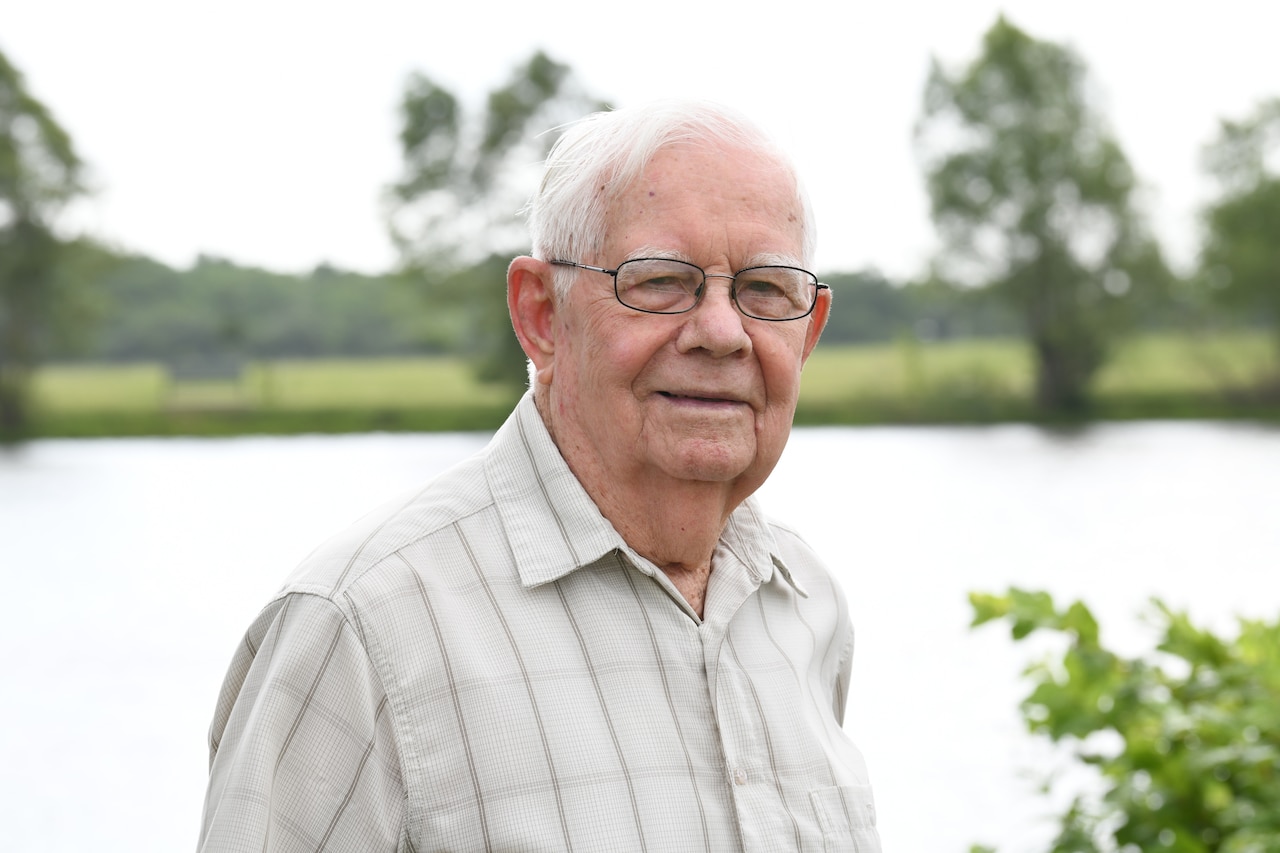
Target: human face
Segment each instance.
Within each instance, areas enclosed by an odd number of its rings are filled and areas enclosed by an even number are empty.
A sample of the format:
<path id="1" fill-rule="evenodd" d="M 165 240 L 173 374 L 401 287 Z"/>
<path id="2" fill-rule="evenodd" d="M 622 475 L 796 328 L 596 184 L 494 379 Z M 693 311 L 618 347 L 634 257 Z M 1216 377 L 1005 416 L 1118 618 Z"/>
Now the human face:
<path id="1" fill-rule="evenodd" d="M 690 312 L 676 315 L 644 314 L 618 304 L 606 275 L 582 271 L 555 313 L 554 370 L 544 414 L 562 452 L 582 482 L 670 485 L 672 480 L 723 484 L 741 500 L 767 478 L 785 445 L 796 403 L 802 365 L 818 339 L 829 305 L 825 293 L 810 318 L 779 323 L 746 318 L 731 303 L 728 278 L 708 278 L 702 301 Z M 608 229 L 601 257 L 577 260 L 611 268 L 630 258 L 663 254 L 697 264 L 711 274 L 729 274 L 758 263 L 801 262 L 803 214 L 791 175 L 755 152 L 720 146 L 673 145 L 657 153 L 640 179 L 614 199 L 608 211 Z"/>

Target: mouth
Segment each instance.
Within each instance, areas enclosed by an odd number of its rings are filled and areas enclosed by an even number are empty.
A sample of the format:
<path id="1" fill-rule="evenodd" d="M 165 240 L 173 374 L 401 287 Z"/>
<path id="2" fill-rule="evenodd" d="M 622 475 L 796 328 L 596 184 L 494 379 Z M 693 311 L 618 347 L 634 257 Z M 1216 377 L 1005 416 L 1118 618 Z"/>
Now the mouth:
<path id="1" fill-rule="evenodd" d="M 725 405 L 738 405 L 745 402 L 737 398 L 691 393 L 690 394 L 665 391 L 660 391 L 659 396 L 672 401 L 682 403 L 712 404 Z"/>

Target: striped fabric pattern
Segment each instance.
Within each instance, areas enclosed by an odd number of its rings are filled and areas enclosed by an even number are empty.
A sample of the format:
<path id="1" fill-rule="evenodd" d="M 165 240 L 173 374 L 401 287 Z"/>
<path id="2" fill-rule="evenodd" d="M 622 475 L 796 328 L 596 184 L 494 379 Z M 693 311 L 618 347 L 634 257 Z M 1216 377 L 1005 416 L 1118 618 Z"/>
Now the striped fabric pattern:
<path id="1" fill-rule="evenodd" d="M 205 851 L 824 851 L 879 851 L 874 807 L 862 757 L 840 728 L 853 648 L 844 597 L 815 556 L 792 530 L 765 520 L 753 500 L 736 510 L 716 549 L 703 618 L 699 619 L 663 573 L 623 542 L 570 473 L 527 395 L 487 448 L 418 492 L 379 510 L 311 555 L 250 627 L 228 670 L 210 733 L 211 773 L 199 848 Z"/>

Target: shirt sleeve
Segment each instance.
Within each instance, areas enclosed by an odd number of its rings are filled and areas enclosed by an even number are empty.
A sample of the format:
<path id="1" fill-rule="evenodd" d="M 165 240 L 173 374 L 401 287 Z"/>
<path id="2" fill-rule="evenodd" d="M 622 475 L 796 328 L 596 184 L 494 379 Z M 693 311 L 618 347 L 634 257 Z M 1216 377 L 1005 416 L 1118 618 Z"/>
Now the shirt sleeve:
<path id="1" fill-rule="evenodd" d="M 393 851 L 402 847 L 405 837 L 405 797 L 398 750 L 386 693 L 355 628 L 332 602 L 318 595 L 294 594 L 273 602 L 251 626 L 227 673 L 210 733 L 210 776 L 199 846 L 201 852 L 335 850 Z"/>

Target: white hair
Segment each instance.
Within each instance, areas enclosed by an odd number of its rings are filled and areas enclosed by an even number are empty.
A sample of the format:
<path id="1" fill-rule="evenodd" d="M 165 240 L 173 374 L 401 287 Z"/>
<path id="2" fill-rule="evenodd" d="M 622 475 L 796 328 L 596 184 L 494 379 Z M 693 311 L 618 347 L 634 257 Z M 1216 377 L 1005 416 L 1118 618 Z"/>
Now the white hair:
<path id="1" fill-rule="evenodd" d="M 763 131 L 738 114 L 716 103 L 692 100 L 664 100 L 640 106 L 595 113 L 568 126 L 547 157 L 541 186 L 525 208 L 535 258 L 580 261 L 597 258 L 607 238 L 606 216 L 611 202 L 643 174 L 653 157 L 665 147 L 680 143 L 719 143 L 751 150 L 772 161 L 792 178 L 802 213 L 802 264 L 811 265 L 816 240 L 809 200 L 790 160 Z M 563 298 L 576 271 L 557 267 L 554 280 L 555 291 Z"/>

